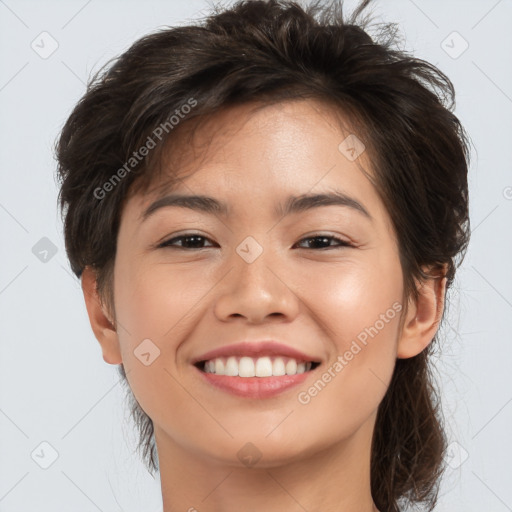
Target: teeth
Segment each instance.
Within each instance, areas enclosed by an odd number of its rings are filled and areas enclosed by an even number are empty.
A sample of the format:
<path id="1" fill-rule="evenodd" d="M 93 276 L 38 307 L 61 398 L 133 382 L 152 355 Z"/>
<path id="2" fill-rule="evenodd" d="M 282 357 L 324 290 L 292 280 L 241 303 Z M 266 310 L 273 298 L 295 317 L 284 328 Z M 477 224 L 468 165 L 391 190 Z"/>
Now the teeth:
<path id="1" fill-rule="evenodd" d="M 279 358 L 281 357 L 275 359 L 272 365 L 272 372 L 273 376 L 282 376 L 286 374 L 286 369 L 283 358 Z"/>
<path id="2" fill-rule="evenodd" d="M 297 363 L 295 360 L 291 359 L 287 362 L 286 367 L 286 374 L 289 375 L 295 375 L 297 372 Z"/>
<path id="3" fill-rule="evenodd" d="M 281 357 L 271 357 L 267 356 L 263 357 L 255 358 L 245 356 L 241 357 L 230 356 L 226 359 L 222 358 L 206 361 L 204 365 L 204 371 L 207 373 L 214 373 L 218 375 L 249 377 L 264 377 L 290 375 L 300 374 L 310 370 L 312 366 L 311 362 L 298 361 L 294 359 L 289 359 Z"/>
<path id="4" fill-rule="evenodd" d="M 254 377 L 255 375 L 255 367 L 252 358 L 248 357 L 242 357 L 239 362 L 239 376 L 242 377 Z"/>
<path id="5" fill-rule="evenodd" d="M 225 375 L 232 376 L 238 376 L 239 372 L 239 367 L 237 359 L 234 357 L 229 357 L 227 360 L 225 367 Z"/>
<path id="6" fill-rule="evenodd" d="M 224 369 L 224 363 L 222 359 L 218 358 L 214 361 L 215 366 L 214 366 L 216 375 L 217 374 L 225 374 Z"/>
<path id="7" fill-rule="evenodd" d="M 270 357 L 261 357 L 256 360 L 256 364 L 255 373 L 257 377 L 267 377 L 273 375 L 273 366 Z"/>

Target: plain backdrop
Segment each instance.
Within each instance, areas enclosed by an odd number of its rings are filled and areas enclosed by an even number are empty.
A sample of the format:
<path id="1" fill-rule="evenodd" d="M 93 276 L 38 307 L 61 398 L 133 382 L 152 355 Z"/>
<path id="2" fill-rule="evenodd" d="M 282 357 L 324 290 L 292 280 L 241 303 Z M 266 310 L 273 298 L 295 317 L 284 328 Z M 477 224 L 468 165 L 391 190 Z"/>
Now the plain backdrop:
<path id="1" fill-rule="evenodd" d="M 115 367 L 104 362 L 89 324 L 79 282 L 71 272 L 64 250 L 62 226 L 56 203 L 57 189 L 52 148 L 61 126 L 82 94 L 90 74 L 140 37 L 165 25 L 183 24 L 207 13 L 210 5 L 204 0 L 156 1 L 28 1 L 0 0 L 0 154 L 1 172 L 0 205 L 1 244 L 0 287 L 0 512 L 78 512 L 161 511 L 160 479 L 151 477 L 135 454 L 135 436 Z M 436 65 L 450 77 L 456 89 L 456 113 L 470 135 L 473 145 L 470 178 L 472 240 L 450 296 L 447 322 L 441 331 L 442 353 L 435 364 L 442 383 L 443 406 L 450 443 L 449 467 L 442 485 L 438 512 L 504 512 L 512 509 L 512 427 L 512 273 L 511 269 L 512 167 L 512 2 L 491 0 L 375 0 L 376 20 L 398 22 L 406 49 Z M 351 11 L 356 2 L 346 1 L 346 10 Z"/>

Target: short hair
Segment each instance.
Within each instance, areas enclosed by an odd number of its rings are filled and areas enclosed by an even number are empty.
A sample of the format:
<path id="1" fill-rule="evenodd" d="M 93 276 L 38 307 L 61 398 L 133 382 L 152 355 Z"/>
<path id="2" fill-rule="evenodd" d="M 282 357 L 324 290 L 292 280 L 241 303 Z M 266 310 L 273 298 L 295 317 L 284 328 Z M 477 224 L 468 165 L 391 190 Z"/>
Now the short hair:
<path id="1" fill-rule="evenodd" d="M 179 133 L 229 106 L 256 103 L 264 105 L 299 99 L 319 100 L 331 106 L 333 111 L 343 115 L 371 157 L 375 188 L 390 215 L 397 239 L 406 295 L 418 298 L 416 283 L 442 272 L 449 288 L 469 242 L 468 185 L 469 141 L 454 111 L 455 92 L 451 80 L 436 67 L 399 49 L 396 23 L 380 23 L 373 37 L 369 35 L 370 17 L 361 18 L 372 0 L 363 0 L 346 19 L 339 0 L 328 4 L 318 0 L 305 7 L 287 0 L 242 0 L 225 9 L 218 8 L 194 25 L 164 28 L 145 36 L 95 74 L 62 129 L 55 147 L 60 181 L 59 204 L 63 214 L 66 251 L 74 274 L 79 277 L 86 265 L 95 269 L 99 296 L 115 317 L 112 277 L 121 209 L 130 194 L 147 190 L 161 170 L 163 156 Z M 447 444 L 439 397 L 430 361 L 437 334 L 431 344 L 415 357 L 397 360 L 389 389 L 379 406 L 371 452 L 371 492 L 378 509 L 396 512 L 401 502 L 420 503 L 432 510 L 436 503 Z M 152 422 L 131 393 L 132 415 L 140 432 L 139 448 L 149 471 L 158 469 Z M 141 161 L 130 161 L 141 147 L 149 147 L 150 140 L 156 144 Z M 126 384 L 123 364 L 117 367 Z"/>

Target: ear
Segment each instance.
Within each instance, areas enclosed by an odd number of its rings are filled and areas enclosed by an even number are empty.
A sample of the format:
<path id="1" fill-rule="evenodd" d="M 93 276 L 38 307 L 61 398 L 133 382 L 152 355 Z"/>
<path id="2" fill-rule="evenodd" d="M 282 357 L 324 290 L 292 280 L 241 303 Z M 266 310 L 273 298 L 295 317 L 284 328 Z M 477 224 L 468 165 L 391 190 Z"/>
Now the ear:
<path id="1" fill-rule="evenodd" d="M 122 360 L 117 332 L 113 324 L 107 315 L 106 311 L 97 292 L 97 284 L 96 275 L 93 269 L 88 266 L 83 270 L 81 278 L 81 283 L 87 310 L 91 326 L 95 336 L 101 345 L 104 361 L 110 364 L 121 364 Z"/>
<path id="2" fill-rule="evenodd" d="M 418 290 L 419 294 L 418 301 L 414 303 L 413 299 L 409 299 L 408 309 L 401 334 L 398 343 L 397 357 L 406 359 L 415 356 L 425 349 L 432 341 L 438 329 L 443 312 L 446 288 L 446 282 L 445 271 L 439 276 L 433 276 L 427 280 L 422 282 Z"/>

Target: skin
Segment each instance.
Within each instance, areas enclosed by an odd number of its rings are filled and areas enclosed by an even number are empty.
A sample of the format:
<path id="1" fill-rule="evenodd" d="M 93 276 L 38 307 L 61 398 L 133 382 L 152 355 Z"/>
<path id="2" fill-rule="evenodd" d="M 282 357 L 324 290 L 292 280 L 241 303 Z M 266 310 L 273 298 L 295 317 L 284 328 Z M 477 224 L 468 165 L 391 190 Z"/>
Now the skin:
<path id="1" fill-rule="evenodd" d="M 184 177 L 172 192 L 209 195 L 228 204 L 231 212 L 226 217 L 174 207 L 161 208 L 141 224 L 139 215 L 166 189 L 164 177 L 149 193 L 130 196 L 122 212 L 114 271 L 115 322 L 96 294 L 94 273 L 89 267 L 83 272 L 82 287 L 92 328 L 101 346 L 105 362 L 124 365 L 132 392 L 154 424 L 160 467 L 164 511 L 232 512 L 236 511 L 299 512 L 376 512 L 370 490 L 370 449 L 377 409 L 390 383 L 396 359 L 412 357 L 425 349 L 435 335 L 442 313 L 446 279 L 428 280 L 420 289 L 420 298 L 387 322 L 326 386 L 306 404 L 298 401 L 298 392 L 305 391 L 348 349 L 361 331 L 375 323 L 395 302 L 405 307 L 403 283 L 397 244 L 386 208 L 362 169 L 372 174 L 366 151 L 352 162 L 337 148 L 350 132 L 342 132 L 336 119 L 325 105 L 310 99 L 268 106 L 253 113 L 249 104 L 229 108 L 215 115 L 195 135 L 196 150 L 183 155 L 179 167 Z M 190 361 L 208 350 L 243 340 L 275 339 L 317 357 L 323 365 L 301 385 L 270 399 L 257 400 L 233 396 L 204 383 Z M 274 206 L 291 195 L 335 190 L 340 190 L 362 203 L 374 220 L 347 206 L 323 206 L 281 218 L 273 214 Z M 190 249 L 180 249 L 181 240 L 173 247 L 155 248 L 157 243 L 191 232 L 207 238 Z M 255 239 L 264 252 L 249 264 L 235 250 L 248 235 Z M 149 338 L 161 354 L 147 367 L 133 353 L 142 340 Z M 248 468 L 236 454 L 250 441 L 262 456 L 254 466 Z M 317 248 L 303 239 L 319 235 L 335 236 L 355 244 L 346 248 L 329 239 Z"/>

